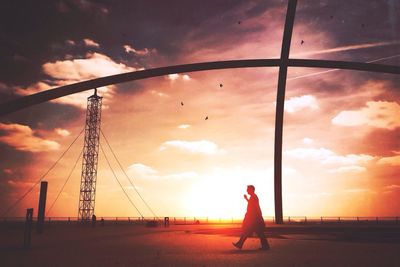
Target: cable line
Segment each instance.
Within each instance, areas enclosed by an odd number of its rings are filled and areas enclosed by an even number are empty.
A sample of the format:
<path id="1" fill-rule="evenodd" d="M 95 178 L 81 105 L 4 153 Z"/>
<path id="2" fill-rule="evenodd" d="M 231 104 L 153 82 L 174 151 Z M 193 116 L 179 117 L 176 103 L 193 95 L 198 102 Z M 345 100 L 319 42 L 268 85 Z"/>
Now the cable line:
<path id="1" fill-rule="evenodd" d="M 77 140 L 83 132 L 84 130 L 83 128 L 79 134 L 68 147 L 61 155 L 56 161 L 41 178 L 24 194 L 8 208 L 0 217 L 4 217 L 8 212 L 16 206 L 33 190 L 48 174 L 58 163 L 69 150 L 72 146 Z"/>
<path id="2" fill-rule="evenodd" d="M 126 192 L 116 175 L 113 169 L 112 168 L 110 163 L 107 157 L 101 144 L 100 142 L 100 147 L 103 154 L 109 166 L 111 171 L 112 171 L 114 177 L 117 181 L 124 193 L 128 199 L 129 201 L 136 210 L 141 216 L 143 218 L 145 217 L 142 214 L 133 202 L 129 196 Z"/>
<path id="3" fill-rule="evenodd" d="M 108 141 L 102 130 L 100 128 L 101 133 L 105 140 L 109 148 L 118 164 L 122 171 L 123 172 L 130 183 L 140 198 L 146 206 L 154 216 L 155 217 L 158 219 L 158 217 L 143 198 L 130 178 L 126 173 L 120 162 L 116 156 L 116 155 L 113 150 Z"/>
<path id="4" fill-rule="evenodd" d="M 83 153 L 83 149 L 78 156 L 73 167 L 70 172 L 66 180 L 60 190 L 57 196 L 46 213 L 47 217 L 50 213 L 50 212 L 58 199 L 63 190 L 71 176 L 73 172 L 74 171 L 77 164 Z"/>

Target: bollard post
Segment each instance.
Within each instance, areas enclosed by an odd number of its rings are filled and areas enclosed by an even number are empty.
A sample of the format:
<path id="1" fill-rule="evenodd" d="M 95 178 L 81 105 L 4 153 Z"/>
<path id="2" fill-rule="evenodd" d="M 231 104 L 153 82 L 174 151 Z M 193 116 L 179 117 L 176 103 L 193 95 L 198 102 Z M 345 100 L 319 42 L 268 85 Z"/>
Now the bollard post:
<path id="1" fill-rule="evenodd" d="M 31 240 L 31 233 L 33 217 L 33 208 L 28 208 L 26 214 L 25 228 L 24 237 L 24 248 L 26 249 L 30 248 Z"/>
<path id="2" fill-rule="evenodd" d="M 37 226 L 37 233 L 40 234 L 43 232 L 44 221 L 45 217 L 45 211 L 46 201 L 48 182 L 46 181 L 42 181 L 41 184 L 40 188 L 39 203 L 38 211 Z"/>
<path id="3" fill-rule="evenodd" d="M 169 227 L 169 217 L 164 217 L 164 227 Z"/>

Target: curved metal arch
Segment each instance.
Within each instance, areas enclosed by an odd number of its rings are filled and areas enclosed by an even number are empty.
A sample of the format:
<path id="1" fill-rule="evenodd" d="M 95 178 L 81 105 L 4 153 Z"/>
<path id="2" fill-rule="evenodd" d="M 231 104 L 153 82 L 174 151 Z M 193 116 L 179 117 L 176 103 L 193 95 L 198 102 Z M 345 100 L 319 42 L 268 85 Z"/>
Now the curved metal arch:
<path id="1" fill-rule="evenodd" d="M 1 116 L 38 104 L 76 93 L 99 87 L 115 84 L 138 80 L 178 73 L 183 73 L 210 70 L 216 70 L 237 68 L 260 67 L 281 67 L 282 65 L 290 67 L 302 67 L 329 68 L 376 72 L 394 74 L 400 74 L 400 67 L 380 64 L 339 61 L 325 60 L 295 59 L 290 59 L 286 62 L 280 59 L 246 59 L 242 60 L 219 61 L 211 62 L 207 62 L 170 66 L 131 72 L 103 77 L 63 86 L 26 96 L 4 103 L 0 104 L 0 116 Z"/>

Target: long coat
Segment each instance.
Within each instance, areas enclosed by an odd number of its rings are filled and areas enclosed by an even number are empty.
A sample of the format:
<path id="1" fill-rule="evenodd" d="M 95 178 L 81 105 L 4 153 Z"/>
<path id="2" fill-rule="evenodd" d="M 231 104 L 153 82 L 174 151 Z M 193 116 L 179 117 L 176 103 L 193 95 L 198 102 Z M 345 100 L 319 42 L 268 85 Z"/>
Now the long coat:
<path id="1" fill-rule="evenodd" d="M 247 210 L 245 217 L 243 221 L 242 228 L 244 233 L 249 235 L 255 232 L 263 231 L 265 227 L 264 219 L 263 219 L 261 210 L 259 205 L 259 201 L 257 195 L 253 194 L 248 201 Z"/>

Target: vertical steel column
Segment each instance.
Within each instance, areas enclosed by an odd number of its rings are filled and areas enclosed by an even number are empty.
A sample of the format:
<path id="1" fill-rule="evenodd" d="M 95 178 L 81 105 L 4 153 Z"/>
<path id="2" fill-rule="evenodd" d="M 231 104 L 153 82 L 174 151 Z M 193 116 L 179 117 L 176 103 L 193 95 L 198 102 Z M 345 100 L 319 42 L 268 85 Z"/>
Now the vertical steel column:
<path id="1" fill-rule="evenodd" d="M 82 167 L 80 191 L 78 218 L 83 221 L 90 221 L 94 212 L 97 175 L 100 129 L 101 115 L 102 97 L 97 96 L 97 90 L 96 88 L 94 95 L 90 96 L 87 101 L 86 123 L 85 128 L 85 135 Z"/>
<path id="2" fill-rule="evenodd" d="M 284 112 L 285 90 L 287 74 L 289 54 L 294 21 L 296 9 L 297 0 L 289 0 L 288 5 L 282 44 L 278 82 L 276 106 L 275 131 L 274 163 L 274 175 L 275 209 L 276 224 L 283 224 L 282 197 L 282 148 L 283 124 Z"/>
<path id="3" fill-rule="evenodd" d="M 33 208 L 28 208 L 26 214 L 25 228 L 24 235 L 24 248 L 29 248 L 31 243 L 31 233 L 33 218 Z"/>
<path id="4" fill-rule="evenodd" d="M 37 227 L 37 231 L 40 235 L 43 231 L 43 228 L 45 216 L 45 211 L 47 192 L 48 183 L 47 181 L 43 181 L 41 182 L 40 191 L 39 201 L 38 210 Z"/>

